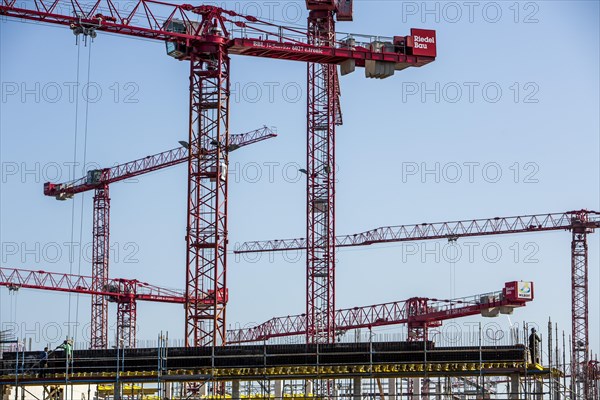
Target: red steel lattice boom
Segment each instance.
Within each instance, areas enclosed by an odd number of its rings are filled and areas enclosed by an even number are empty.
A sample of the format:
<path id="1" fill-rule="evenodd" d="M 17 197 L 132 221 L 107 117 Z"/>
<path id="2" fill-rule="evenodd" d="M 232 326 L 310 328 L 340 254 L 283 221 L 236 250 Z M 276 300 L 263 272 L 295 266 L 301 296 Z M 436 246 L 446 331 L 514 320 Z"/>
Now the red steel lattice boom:
<path id="1" fill-rule="evenodd" d="M 135 347 L 136 319 L 136 301 L 140 301 L 185 304 L 186 299 L 183 293 L 175 290 L 162 288 L 135 280 L 123 279 L 110 279 L 105 275 L 102 284 L 94 277 L 60 273 L 19 269 L 0 268 L 0 286 L 8 287 L 17 289 L 22 288 L 92 295 L 92 302 L 97 301 L 115 302 L 117 306 L 117 338 L 122 339 L 124 344 L 129 347 Z M 106 319 L 102 322 L 106 324 Z M 107 325 L 103 325 L 108 330 Z M 103 310 L 108 311 L 107 307 Z"/>
<path id="2" fill-rule="evenodd" d="M 408 324 L 408 340 L 427 340 L 428 328 L 439 326 L 445 320 L 480 314 L 490 317 L 500 313 L 507 314 L 511 313 L 514 308 L 523 307 L 528 302 L 533 300 L 533 284 L 529 282 L 508 282 L 502 291 L 495 292 L 457 299 L 445 300 L 417 297 L 402 301 L 368 306 L 336 310 L 335 317 L 336 334 L 349 330 L 400 324 Z M 265 341 L 273 338 L 307 334 L 307 321 L 306 314 L 274 318 L 258 326 L 236 330 L 227 331 L 227 340 L 229 344 L 261 341 Z M 524 285 L 528 291 L 519 295 L 518 284 Z"/>

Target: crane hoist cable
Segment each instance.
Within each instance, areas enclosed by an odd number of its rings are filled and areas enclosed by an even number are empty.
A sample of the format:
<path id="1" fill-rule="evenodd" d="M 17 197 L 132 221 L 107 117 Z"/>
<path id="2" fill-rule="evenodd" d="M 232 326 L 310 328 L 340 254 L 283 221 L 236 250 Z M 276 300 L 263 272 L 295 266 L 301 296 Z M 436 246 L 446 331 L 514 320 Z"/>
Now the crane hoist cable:
<path id="1" fill-rule="evenodd" d="M 77 38 L 76 42 L 77 50 L 76 81 L 75 106 L 74 127 L 73 167 L 73 172 L 75 175 L 75 166 L 77 165 L 78 153 L 79 123 L 79 106 L 80 100 L 79 91 L 81 79 L 81 43 Z M 89 109 L 89 93 L 91 66 L 92 40 L 87 47 L 87 39 L 83 42 L 88 49 L 87 75 L 86 90 L 87 91 L 85 99 L 86 105 L 84 116 L 83 160 L 84 170 L 85 168 L 87 153 L 87 141 Z M 78 276 L 81 274 L 82 248 L 83 221 L 84 195 L 82 195 L 81 208 L 79 226 Z M 72 294 L 69 292 L 68 305 L 68 330 L 67 334 L 68 338 L 77 337 L 77 329 L 71 333 L 72 303 Z M 74 243 L 75 231 L 75 209 L 76 205 L 73 201 L 71 212 L 71 243 Z M 75 316 L 76 327 L 78 326 L 79 308 L 79 294 L 76 295 Z M 69 273 L 73 275 L 74 257 L 69 257 Z"/>
<path id="2" fill-rule="evenodd" d="M 14 325 L 16 328 L 17 324 L 17 318 L 18 316 L 17 311 L 18 301 L 19 287 L 17 286 L 9 286 L 8 289 L 9 289 L 10 305 L 10 310 L 9 314 L 10 320 Z"/>
<path id="3" fill-rule="evenodd" d="M 83 149 L 83 155 L 82 164 L 85 168 L 87 161 L 88 123 L 89 119 L 89 106 L 90 104 L 89 97 L 90 80 L 91 72 L 92 46 L 93 40 L 90 40 L 88 48 L 87 73 L 87 78 L 85 100 L 84 128 Z M 85 192 L 81 194 L 81 205 L 79 239 L 80 247 L 82 250 L 83 234 L 83 225 L 84 213 L 85 197 L 86 193 Z M 76 296 L 76 311 L 75 309 L 76 326 L 78 326 L 79 310 L 79 304 L 80 296 L 78 292 Z M 83 252 L 80 250 L 78 260 L 78 270 L 77 274 L 81 275 Z M 74 340 L 76 343 L 78 330 L 75 330 L 74 336 Z"/>
<path id="4" fill-rule="evenodd" d="M 74 128 L 73 164 L 73 175 L 70 179 L 75 179 L 76 175 L 75 171 L 75 167 L 77 164 L 77 146 L 79 106 L 79 94 L 80 72 L 80 59 L 81 47 L 79 43 L 76 43 L 77 50 L 76 69 L 76 80 L 75 103 Z M 75 203 L 73 201 L 71 209 L 71 224 L 70 242 L 73 247 L 74 242 L 75 220 Z M 67 337 L 71 337 L 71 306 L 72 294 L 68 293 L 68 316 Z M 73 267 L 74 261 L 71 253 L 69 256 L 69 274 L 73 274 Z"/>
<path id="5" fill-rule="evenodd" d="M 456 262 L 458 255 L 456 244 L 458 237 L 452 237 L 448 239 L 448 242 L 452 251 L 449 262 L 450 264 L 450 298 L 452 299 L 456 297 Z"/>
<path id="6" fill-rule="evenodd" d="M 76 42 L 77 51 L 76 70 L 75 112 L 74 121 L 73 169 L 73 174 L 72 179 L 75 179 L 75 168 L 77 164 L 77 158 L 79 126 L 79 106 L 80 98 L 79 94 L 81 69 L 81 43 L 77 37 Z M 71 331 L 72 307 L 72 293 L 68 293 L 68 315 L 67 340 L 77 339 L 79 308 L 79 294 L 76 295 L 75 316 L 75 323 L 74 332 Z M 82 196 L 79 232 L 78 274 L 81 275 L 82 243 L 83 219 L 83 204 L 84 200 Z M 83 165 L 85 169 L 86 159 L 87 135 L 89 96 L 85 97 L 86 104 L 84 132 L 84 157 Z M 71 227 L 70 240 L 72 246 L 74 244 L 75 230 L 75 202 L 73 202 L 71 212 Z M 91 41 L 88 50 L 88 71 L 86 88 L 89 92 L 90 77 Z M 71 253 L 69 256 L 69 273 L 73 275 L 74 259 Z M 69 385 L 68 376 L 68 369 L 65 375 L 65 381 L 66 389 Z M 71 399 L 73 399 L 73 387 L 71 383 L 70 388 Z M 68 398 L 69 390 L 65 390 L 65 398 Z M 87 40 L 85 40 L 83 45 L 87 46 Z"/>

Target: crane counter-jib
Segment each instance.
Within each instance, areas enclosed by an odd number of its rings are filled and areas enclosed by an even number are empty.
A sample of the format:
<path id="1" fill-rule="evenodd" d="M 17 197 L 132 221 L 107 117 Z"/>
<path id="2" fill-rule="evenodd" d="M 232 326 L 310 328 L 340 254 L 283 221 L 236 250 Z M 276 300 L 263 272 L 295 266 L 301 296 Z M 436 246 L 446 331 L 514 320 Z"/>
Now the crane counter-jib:
<path id="1" fill-rule="evenodd" d="M 230 46 L 229 53 L 234 54 L 281 59 L 328 64 L 341 64 L 348 61 L 354 61 L 356 66 L 364 67 L 367 61 L 373 61 L 394 64 L 396 71 L 411 66 L 423 66 L 435 60 L 435 50 L 432 56 L 420 56 L 402 53 L 395 51 L 399 47 L 392 43 L 388 43 L 387 52 L 383 42 L 378 51 L 363 47 L 334 48 L 330 47 L 318 47 L 304 44 L 252 39 L 235 39 Z M 430 31 L 434 36 L 436 31 Z"/>

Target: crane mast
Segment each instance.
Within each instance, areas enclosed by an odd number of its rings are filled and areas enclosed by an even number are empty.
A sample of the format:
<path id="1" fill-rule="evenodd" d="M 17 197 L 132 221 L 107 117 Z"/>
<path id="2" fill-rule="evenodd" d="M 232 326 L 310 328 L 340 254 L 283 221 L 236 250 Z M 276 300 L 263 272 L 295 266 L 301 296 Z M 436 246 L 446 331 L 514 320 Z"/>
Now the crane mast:
<path id="1" fill-rule="evenodd" d="M 589 367 L 590 363 L 589 323 L 588 288 L 588 248 L 587 237 L 588 233 L 592 233 L 597 225 L 588 220 L 588 215 L 582 213 L 573 222 L 571 247 L 572 319 L 572 372 L 571 389 L 576 395 L 586 398 L 592 398 L 593 380 L 593 374 Z"/>
<path id="2" fill-rule="evenodd" d="M 227 177 L 228 153 L 224 151 L 208 152 L 211 143 L 221 143 L 227 148 L 229 144 L 230 59 L 227 50 L 227 39 L 229 35 L 221 17 L 223 10 L 213 7 L 203 6 L 189 7 L 191 11 L 200 15 L 202 20 L 197 31 L 203 35 L 202 40 L 187 44 L 186 52 L 174 55 L 176 59 L 189 60 L 190 66 L 188 187 L 186 242 L 186 299 L 207 298 L 207 302 L 190 301 L 185 304 L 186 321 L 185 330 L 186 347 L 225 345 L 226 292 L 227 228 Z M 170 26 L 171 30 L 187 31 L 192 27 L 182 24 Z"/>
<path id="3" fill-rule="evenodd" d="M 336 115 L 339 108 L 337 73 L 337 68 L 332 65 L 309 62 L 307 66 L 307 177 L 307 222 L 306 227 L 307 247 L 306 262 L 307 280 L 306 287 L 307 343 L 331 343 L 335 337 L 335 200 L 335 139 Z M 335 1 L 306 1 L 309 10 L 308 25 L 308 45 L 333 47 L 335 42 Z"/>
<path id="4" fill-rule="evenodd" d="M 110 207 L 109 184 L 104 184 L 95 189 L 93 201 L 92 246 L 92 290 L 96 292 L 92 293 L 91 306 L 90 343 L 90 349 L 104 349 L 108 348 L 108 301 L 106 296 L 97 294 L 108 284 L 109 268 L 110 240 Z"/>
<path id="5" fill-rule="evenodd" d="M 215 154 L 205 155 L 207 145 L 214 141 L 221 142 L 229 146 L 229 109 L 230 61 L 223 43 L 213 45 L 206 57 L 200 52 L 192 54 L 190 62 L 190 99 L 189 132 L 190 154 L 188 165 L 188 196 L 186 242 L 187 251 L 186 298 L 205 297 L 210 291 L 215 295 L 211 305 L 192 302 L 186 304 L 186 322 L 185 334 L 187 346 L 225 345 L 225 304 L 223 296 L 226 286 L 227 228 L 227 191 L 226 166 L 228 162 L 227 153 L 219 151 Z"/>

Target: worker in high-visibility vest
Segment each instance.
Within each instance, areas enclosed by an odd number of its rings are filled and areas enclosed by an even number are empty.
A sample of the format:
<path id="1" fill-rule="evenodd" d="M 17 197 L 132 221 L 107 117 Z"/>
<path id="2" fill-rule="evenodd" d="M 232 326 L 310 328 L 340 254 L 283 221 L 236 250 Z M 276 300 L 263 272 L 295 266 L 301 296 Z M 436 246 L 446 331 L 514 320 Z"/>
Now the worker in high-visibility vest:
<path id="1" fill-rule="evenodd" d="M 73 344 L 72 340 L 68 339 L 66 339 L 62 344 L 57 347 L 57 350 L 60 349 L 64 350 L 67 363 L 72 363 L 73 348 Z"/>

